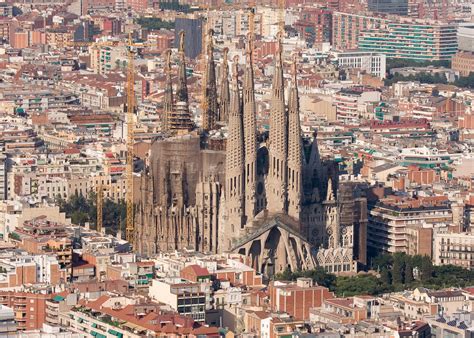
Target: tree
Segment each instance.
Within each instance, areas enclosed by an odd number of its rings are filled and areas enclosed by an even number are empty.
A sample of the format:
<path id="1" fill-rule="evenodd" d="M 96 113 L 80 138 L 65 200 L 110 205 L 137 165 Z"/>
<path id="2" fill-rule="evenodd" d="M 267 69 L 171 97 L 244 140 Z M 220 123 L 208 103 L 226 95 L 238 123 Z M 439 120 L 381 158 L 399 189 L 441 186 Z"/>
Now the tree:
<path id="1" fill-rule="evenodd" d="M 338 296 L 350 297 L 350 296 L 367 294 L 372 295 L 376 295 L 391 291 L 391 287 L 388 285 L 384 285 L 380 279 L 373 275 L 368 274 L 366 275 L 359 275 L 352 277 L 338 277 L 336 281 L 335 289 L 334 290 Z"/>
<path id="2" fill-rule="evenodd" d="M 95 229 L 97 218 L 96 193 L 91 192 L 87 198 L 81 195 L 72 195 L 67 202 L 63 200 L 57 200 L 61 211 L 65 213 L 67 217 L 71 218 L 73 224 L 83 225 L 88 221 Z M 126 216 L 126 204 L 123 200 L 116 202 L 108 199 L 103 202 L 103 223 L 107 232 L 115 235 L 122 224 L 124 224 Z"/>
<path id="3" fill-rule="evenodd" d="M 404 284 L 405 280 L 405 266 L 404 255 L 399 254 L 395 254 L 394 257 L 392 269 L 392 278 L 393 284 Z"/>
<path id="4" fill-rule="evenodd" d="M 455 86 L 466 88 L 474 88 L 474 72 L 472 72 L 466 77 L 459 77 L 454 83 Z"/>
<path id="5" fill-rule="evenodd" d="M 406 258 L 405 267 L 405 284 L 410 284 L 414 282 L 413 267 L 414 269 L 411 257 L 407 256 Z"/>
<path id="6" fill-rule="evenodd" d="M 380 274 L 380 278 L 382 282 L 386 285 L 392 285 L 392 278 L 391 273 L 388 268 L 384 268 L 381 272 Z"/>
<path id="7" fill-rule="evenodd" d="M 174 22 L 163 21 L 163 20 L 159 18 L 154 18 L 142 17 L 138 19 L 135 22 L 143 28 L 150 30 L 156 30 L 165 29 L 169 30 L 174 29 Z"/>
<path id="8" fill-rule="evenodd" d="M 319 285 L 324 286 L 329 288 L 330 287 L 334 284 L 336 280 L 336 276 L 332 274 L 327 273 L 322 267 L 317 267 L 316 269 L 312 270 L 308 270 L 303 272 L 303 276 L 305 277 L 312 278 L 313 282 L 317 283 Z"/>
<path id="9" fill-rule="evenodd" d="M 421 269 L 421 280 L 424 282 L 429 281 L 431 278 L 433 274 L 433 267 L 431 259 L 429 256 L 423 256 L 420 269 Z"/>

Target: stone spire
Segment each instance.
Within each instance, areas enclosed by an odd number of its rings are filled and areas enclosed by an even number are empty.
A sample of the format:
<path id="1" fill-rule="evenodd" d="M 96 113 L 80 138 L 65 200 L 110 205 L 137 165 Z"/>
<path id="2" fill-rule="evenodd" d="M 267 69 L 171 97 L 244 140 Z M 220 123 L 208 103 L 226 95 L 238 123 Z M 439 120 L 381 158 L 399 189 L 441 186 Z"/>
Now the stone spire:
<path id="1" fill-rule="evenodd" d="M 185 32 L 181 31 L 179 34 L 180 38 L 179 49 L 179 56 L 180 60 L 178 77 L 179 77 L 178 85 L 177 90 L 177 102 L 186 102 L 186 107 L 188 107 L 188 91 L 187 84 L 186 67 L 185 52 L 184 48 L 185 36 Z"/>
<path id="2" fill-rule="evenodd" d="M 257 213 L 256 193 L 257 175 L 257 141 L 256 118 L 256 112 L 254 86 L 254 80 L 252 48 L 252 37 L 249 33 L 247 40 L 246 63 L 243 85 L 243 110 L 244 114 L 243 118 L 244 128 L 245 162 L 245 212 L 246 220 L 248 221 L 252 220 Z"/>
<path id="3" fill-rule="evenodd" d="M 228 48 L 226 47 L 223 52 L 223 60 L 221 68 L 221 77 L 220 90 L 219 119 L 217 119 L 221 122 L 228 122 L 229 117 L 230 93 L 228 76 L 229 71 L 228 64 Z"/>
<path id="4" fill-rule="evenodd" d="M 163 130 L 169 130 L 169 123 L 170 115 L 173 111 L 173 90 L 172 86 L 171 63 L 171 50 L 166 51 L 166 63 L 165 67 L 166 77 L 166 84 L 164 100 L 163 105 Z"/>
<path id="5" fill-rule="evenodd" d="M 203 129 L 208 130 L 214 129 L 217 118 L 218 112 L 217 90 L 214 58 L 213 54 L 214 50 L 213 43 L 213 31 L 211 28 L 208 32 L 207 59 L 206 70 L 206 80 L 205 87 L 206 85 L 205 96 L 205 105 L 202 118 L 203 118 Z"/>
<path id="6" fill-rule="evenodd" d="M 282 60 L 282 37 L 279 33 L 278 42 L 278 48 L 275 57 L 275 67 L 272 86 L 272 96 L 270 116 L 269 147 L 269 171 L 267 184 L 267 208 L 270 212 L 285 213 L 287 209 L 287 182 L 288 128 L 288 116 L 285 108 L 284 89 L 283 67 Z"/>
<path id="7" fill-rule="evenodd" d="M 299 101 L 297 81 L 297 62 L 295 56 L 292 66 L 292 83 L 289 95 L 288 110 L 288 176 L 287 180 L 288 188 L 288 215 L 293 217 L 300 220 L 301 205 L 303 194 L 302 174 L 303 164 L 303 146 L 301 136 L 301 132 L 299 110 Z"/>
<path id="8" fill-rule="evenodd" d="M 226 164 L 225 194 L 228 220 L 227 221 L 226 238 L 234 238 L 239 237 L 240 231 L 244 225 L 244 215 L 245 201 L 244 190 L 245 160 L 243 115 L 241 99 L 238 84 L 238 56 L 234 58 L 233 70 L 232 91 L 232 99 L 229 114 L 229 133 L 227 141 Z M 227 250 L 231 248 L 231 242 L 223 243 Z"/>
<path id="9" fill-rule="evenodd" d="M 187 86 L 186 65 L 184 45 L 185 37 L 184 31 L 180 31 L 179 55 L 180 63 L 179 61 L 178 82 L 176 96 L 176 104 L 173 113 L 168 115 L 170 117 L 167 122 L 169 131 L 181 133 L 191 130 L 193 127 L 192 117 L 189 111 L 188 90 Z"/>
<path id="10" fill-rule="evenodd" d="M 334 190 L 332 186 L 332 179 L 330 178 L 328 179 L 327 192 L 326 197 L 326 201 L 335 201 Z"/>

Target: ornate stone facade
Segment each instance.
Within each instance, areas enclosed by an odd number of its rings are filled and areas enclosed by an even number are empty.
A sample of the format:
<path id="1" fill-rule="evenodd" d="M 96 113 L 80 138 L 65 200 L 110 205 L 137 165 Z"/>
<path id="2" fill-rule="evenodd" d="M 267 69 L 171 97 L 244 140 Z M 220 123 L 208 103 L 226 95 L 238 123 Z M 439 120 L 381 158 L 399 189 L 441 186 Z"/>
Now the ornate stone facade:
<path id="1" fill-rule="evenodd" d="M 200 135 L 196 133 L 157 141 L 153 144 L 145 171 L 141 174 L 140 195 L 136 214 L 137 242 L 133 244 L 143 255 L 152 255 L 158 252 L 186 248 L 203 252 L 235 251 L 246 255 L 257 270 L 269 275 L 291 268 L 292 270 L 313 268 L 319 265 L 335 273 L 355 271 L 358 263 L 365 264 L 366 201 L 352 184 L 337 184 L 337 169 L 332 161 L 321 163 L 315 138 L 303 141 L 300 130 L 296 59 L 293 64 L 288 98 L 289 102 L 285 103 L 281 41 L 275 60 L 275 71 L 272 90 L 270 133 L 268 138 L 257 133 L 251 43 L 247 44 L 246 60 L 241 91 L 239 87 L 237 59 L 233 62 L 231 87 L 225 77 L 221 93 L 230 92 L 229 97 L 220 98 L 220 102 L 228 102 L 226 116 L 218 120 L 228 120 L 228 136 L 225 151 L 211 149 L 207 134 Z M 208 62 L 209 67 L 214 67 L 214 62 Z"/>

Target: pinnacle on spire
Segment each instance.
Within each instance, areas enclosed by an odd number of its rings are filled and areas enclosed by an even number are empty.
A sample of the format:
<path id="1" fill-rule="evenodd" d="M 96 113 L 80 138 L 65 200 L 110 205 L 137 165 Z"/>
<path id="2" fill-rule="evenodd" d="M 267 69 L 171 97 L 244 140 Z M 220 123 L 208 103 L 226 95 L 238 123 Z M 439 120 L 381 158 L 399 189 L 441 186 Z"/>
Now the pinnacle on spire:
<path id="1" fill-rule="evenodd" d="M 296 57 L 295 55 L 292 65 L 292 81 L 289 95 L 288 110 L 288 176 L 287 180 L 288 184 L 288 215 L 293 217 L 299 220 L 301 210 L 300 206 L 303 198 L 303 186 L 302 182 L 303 178 L 303 145 L 301 135 L 301 131 L 299 111 L 299 102 L 297 80 L 297 64 Z"/>
<path id="2" fill-rule="evenodd" d="M 214 50 L 213 45 L 213 41 L 212 37 L 214 32 L 211 28 L 208 32 L 207 58 L 206 69 L 205 96 L 205 103 L 203 109 L 203 129 L 208 130 L 215 128 L 215 123 L 217 119 L 218 110 L 217 91 L 215 68 L 215 66 L 213 54 Z"/>
<path id="3" fill-rule="evenodd" d="M 276 52 L 274 74 L 272 86 L 272 96 L 270 116 L 269 147 L 269 178 L 267 184 L 267 191 L 268 211 L 278 213 L 287 211 L 287 178 L 288 156 L 288 118 L 285 105 L 284 92 L 283 64 L 282 59 L 282 52 L 281 33 L 278 39 L 278 48 Z"/>
<path id="4" fill-rule="evenodd" d="M 243 88 L 244 133 L 245 155 L 245 166 L 246 170 L 245 177 L 245 213 L 248 220 L 252 220 L 259 210 L 257 207 L 257 192 L 256 188 L 257 182 L 257 148 L 256 107 L 254 85 L 254 77 L 252 53 L 251 42 L 251 35 L 248 35 L 247 46 L 246 65 L 244 73 Z"/>
<path id="5" fill-rule="evenodd" d="M 180 60 L 179 71 L 179 75 L 178 73 L 179 78 L 177 92 L 177 101 L 184 102 L 186 103 L 186 107 L 188 107 L 188 95 L 187 80 L 186 71 L 185 48 L 185 32 L 181 31 L 179 34 L 180 38 L 179 47 L 179 54 Z"/>
<path id="6" fill-rule="evenodd" d="M 188 131 L 193 128 L 193 124 L 192 117 L 189 111 L 188 91 L 187 84 L 186 66 L 185 49 L 185 34 L 182 30 L 179 35 L 180 35 L 179 50 L 179 60 L 178 81 L 176 93 L 176 105 L 173 113 L 173 117 L 169 123 L 169 128 L 173 131 Z"/>
<path id="7" fill-rule="evenodd" d="M 170 114 L 173 110 L 173 90 L 172 86 L 171 63 L 171 50 L 167 50 L 166 55 L 166 63 L 165 67 L 166 79 L 166 84 L 163 108 L 163 126 L 165 130 L 169 130 L 169 122 Z"/>
<path id="8" fill-rule="evenodd" d="M 239 57 L 236 55 L 233 60 L 234 61 L 233 65 L 232 82 L 232 91 L 233 97 L 232 95 L 231 113 L 233 117 L 238 116 L 240 120 L 241 118 L 242 120 L 242 106 L 238 84 L 238 63 Z"/>
<path id="9" fill-rule="evenodd" d="M 249 32 L 247 35 L 246 52 L 246 61 L 247 65 L 251 62 L 253 61 L 253 48 L 252 44 L 253 40 L 253 33 Z"/>
<path id="10" fill-rule="evenodd" d="M 244 195 L 245 185 L 244 181 L 245 171 L 244 127 L 243 122 L 242 107 L 238 82 L 238 55 L 234 59 L 232 79 L 232 100 L 229 115 L 229 134 L 227 139 L 225 192 L 226 202 L 228 209 L 228 219 L 225 231 L 229 238 L 236 238 L 240 236 L 240 232 L 244 224 L 245 194 Z M 231 241 L 223 244 L 230 250 Z"/>
<path id="11" fill-rule="evenodd" d="M 228 48 L 224 48 L 223 53 L 223 60 L 221 68 L 221 80 L 219 112 L 219 122 L 228 122 L 229 109 L 230 101 L 230 95 L 229 82 L 228 75 L 229 77 L 228 56 Z"/>
<path id="12" fill-rule="evenodd" d="M 327 191 L 326 200 L 330 201 L 334 201 L 335 199 L 334 192 L 332 184 L 332 180 L 330 177 L 328 180 L 328 184 Z"/>

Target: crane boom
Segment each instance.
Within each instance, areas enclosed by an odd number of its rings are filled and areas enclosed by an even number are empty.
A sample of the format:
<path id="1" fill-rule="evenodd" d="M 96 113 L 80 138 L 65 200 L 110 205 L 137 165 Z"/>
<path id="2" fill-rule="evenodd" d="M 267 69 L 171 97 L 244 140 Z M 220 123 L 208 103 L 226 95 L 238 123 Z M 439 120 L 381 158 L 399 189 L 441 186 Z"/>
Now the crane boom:
<path id="1" fill-rule="evenodd" d="M 128 45 L 128 60 L 127 83 L 127 140 L 126 177 L 127 182 L 126 201 L 126 239 L 133 247 L 135 238 L 134 215 L 133 217 L 134 209 L 133 198 L 134 196 L 133 191 L 134 187 L 133 180 L 134 150 L 134 121 L 135 99 L 135 95 L 134 84 L 135 80 L 134 67 L 134 60 L 135 54 L 134 52 L 131 34 L 129 34 Z"/>
<path id="2" fill-rule="evenodd" d="M 103 224 L 103 198 L 104 200 L 103 188 L 102 184 L 99 184 L 97 188 L 96 195 L 97 193 L 96 199 L 97 197 L 96 204 L 97 214 L 96 227 L 96 231 L 100 233 L 102 232 Z"/>
<path id="3" fill-rule="evenodd" d="M 283 37 L 284 37 L 285 18 L 285 0 L 279 0 L 278 5 L 278 16 L 279 32 L 282 38 Z"/>
<path id="4" fill-rule="evenodd" d="M 249 34 L 251 50 L 253 50 L 254 46 L 255 34 L 255 5 L 253 1 L 250 3 L 249 18 Z"/>

